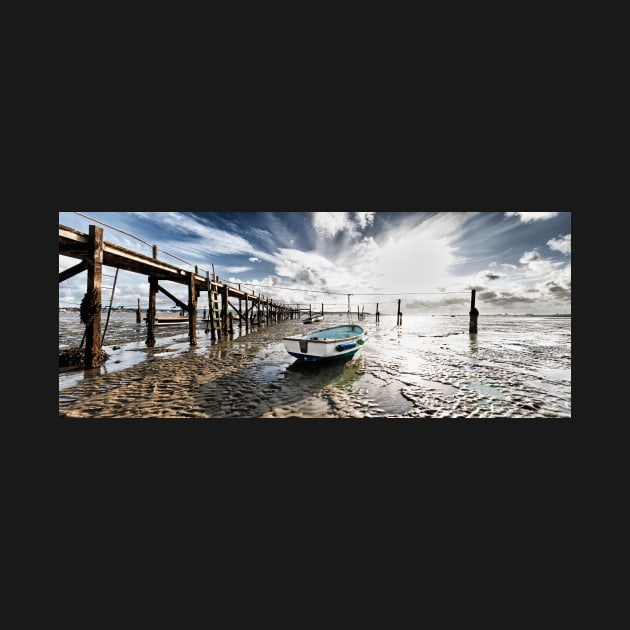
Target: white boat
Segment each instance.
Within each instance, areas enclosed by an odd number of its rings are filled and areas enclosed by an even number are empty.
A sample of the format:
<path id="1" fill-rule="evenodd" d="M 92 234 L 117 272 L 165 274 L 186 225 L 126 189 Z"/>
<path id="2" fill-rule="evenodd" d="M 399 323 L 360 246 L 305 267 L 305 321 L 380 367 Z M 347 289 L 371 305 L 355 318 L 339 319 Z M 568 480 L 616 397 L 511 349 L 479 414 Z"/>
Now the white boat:
<path id="1" fill-rule="evenodd" d="M 347 358 L 353 356 L 367 340 L 367 335 L 363 328 L 355 324 L 347 324 L 321 329 L 307 334 L 284 337 L 283 340 L 288 353 L 300 360 L 307 361 L 317 361 L 334 359 L 343 357 Z"/>
<path id="2" fill-rule="evenodd" d="M 319 322 L 324 320 L 324 315 L 322 314 L 318 314 L 320 315 L 313 315 L 309 317 L 304 320 L 303 321 L 304 324 L 307 324 Z"/>

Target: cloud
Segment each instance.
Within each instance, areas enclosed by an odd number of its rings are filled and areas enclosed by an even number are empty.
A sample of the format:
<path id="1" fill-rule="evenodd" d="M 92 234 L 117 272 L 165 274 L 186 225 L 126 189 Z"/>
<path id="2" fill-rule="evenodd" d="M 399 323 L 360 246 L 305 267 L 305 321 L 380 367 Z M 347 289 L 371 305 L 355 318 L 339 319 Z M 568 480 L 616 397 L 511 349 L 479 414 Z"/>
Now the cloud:
<path id="1" fill-rule="evenodd" d="M 571 233 L 566 235 L 555 239 L 550 239 L 547 243 L 550 249 L 561 252 L 566 255 L 571 255 Z"/>
<path id="2" fill-rule="evenodd" d="M 522 223 L 528 223 L 550 219 L 557 216 L 560 212 L 505 212 L 505 217 L 518 217 Z"/>
<path id="3" fill-rule="evenodd" d="M 259 258 L 255 257 L 250 257 L 249 260 L 251 262 L 261 262 L 261 260 Z"/>
<path id="4" fill-rule="evenodd" d="M 374 212 L 355 212 L 354 215 L 357 223 L 361 229 L 364 229 L 370 225 L 372 225 L 374 220 Z"/>
<path id="5" fill-rule="evenodd" d="M 540 254 L 535 250 L 533 251 L 525 252 L 518 261 L 525 266 L 541 259 Z"/>
<path id="6" fill-rule="evenodd" d="M 133 214 L 145 221 L 156 224 L 165 233 L 174 235 L 171 239 L 158 244 L 165 248 L 177 250 L 176 255 L 182 255 L 182 239 L 186 238 L 186 249 L 199 258 L 207 258 L 209 254 L 251 254 L 256 250 L 250 242 L 236 234 L 205 225 L 202 221 L 193 215 L 176 212 L 139 212 Z"/>
<path id="7" fill-rule="evenodd" d="M 248 266 L 242 267 L 235 266 L 233 267 L 225 267 L 225 270 L 230 273 L 240 273 L 251 270 L 253 268 L 251 267 L 246 267 Z"/>
<path id="8" fill-rule="evenodd" d="M 313 227 L 317 233 L 327 237 L 333 238 L 339 233 L 351 228 L 351 223 L 348 212 L 313 212 L 312 217 Z"/>
<path id="9" fill-rule="evenodd" d="M 342 232 L 346 232 L 348 236 L 352 238 L 360 236 L 360 231 L 373 224 L 375 212 L 314 212 L 312 216 L 313 227 L 318 234 L 326 237 L 333 238 Z"/>

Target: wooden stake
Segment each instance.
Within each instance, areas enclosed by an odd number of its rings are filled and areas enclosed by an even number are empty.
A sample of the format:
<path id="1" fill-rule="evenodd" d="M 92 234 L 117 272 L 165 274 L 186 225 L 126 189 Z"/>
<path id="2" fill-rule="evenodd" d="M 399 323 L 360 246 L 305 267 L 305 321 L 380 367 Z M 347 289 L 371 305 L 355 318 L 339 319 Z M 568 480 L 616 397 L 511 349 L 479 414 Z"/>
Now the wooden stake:
<path id="1" fill-rule="evenodd" d="M 476 290 L 472 288 L 471 297 L 471 309 L 469 315 L 470 315 L 469 328 L 469 333 L 473 334 L 477 334 L 477 322 L 479 311 L 475 308 L 475 304 Z"/>

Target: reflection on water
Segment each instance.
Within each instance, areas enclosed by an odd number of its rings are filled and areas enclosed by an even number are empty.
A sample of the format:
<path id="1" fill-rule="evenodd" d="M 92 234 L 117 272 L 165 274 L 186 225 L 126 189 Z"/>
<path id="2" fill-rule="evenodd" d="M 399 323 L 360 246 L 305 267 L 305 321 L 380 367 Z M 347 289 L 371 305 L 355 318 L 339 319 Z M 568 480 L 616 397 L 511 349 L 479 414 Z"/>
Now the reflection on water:
<path id="1" fill-rule="evenodd" d="M 481 313 L 478 334 L 469 334 L 467 318 L 406 316 L 401 327 L 395 324 L 396 315 L 382 317 L 379 325 L 372 319 L 362 321 L 369 339 L 356 356 L 330 362 L 301 362 L 287 353 L 281 338 L 304 331 L 299 319 L 237 335 L 213 341 L 200 329 L 195 347 L 188 345 L 188 331 L 158 329 L 154 348 L 145 346 L 146 327 L 124 321 L 124 314 L 112 314 L 105 350 L 110 357 L 104 366 L 90 370 L 60 371 L 59 376 L 59 407 L 92 417 L 111 414 L 115 417 L 271 417 L 288 416 L 311 417 L 408 417 L 412 418 L 485 417 L 571 417 L 571 322 L 569 318 L 541 318 L 484 317 Z M 60 313 L 59 345 L 78 345 L 82 332 L 76 313 Z M 345 316 L 328 316 L 326 325 L 345 322 Z"/>

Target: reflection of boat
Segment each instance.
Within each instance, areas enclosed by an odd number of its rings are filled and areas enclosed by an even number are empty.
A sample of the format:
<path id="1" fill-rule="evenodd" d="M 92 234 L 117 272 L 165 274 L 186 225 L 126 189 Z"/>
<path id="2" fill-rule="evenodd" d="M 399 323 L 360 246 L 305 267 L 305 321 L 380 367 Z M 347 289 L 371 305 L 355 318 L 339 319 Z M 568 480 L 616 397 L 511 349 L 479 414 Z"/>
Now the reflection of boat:
<path id="1" fill-rule="evenodd" d="M 309 317 L 304 320 L 303 321 L 304 324 L 307 324 L 319 322 L 324 320 L 324 316 L 325 315 L 322 314 L 318 315 L 313 315 Z"/>
<path id="2" fill-rule="evenodd" d="M 353 356 L 365 342 L 367 336 L 363 328 L 355 324 L 348 324 L 318 330 L 307 334 L 290 336 L 283 339 L 287 352 L 298 359 L 305 361 L 319 361 Z"/>

